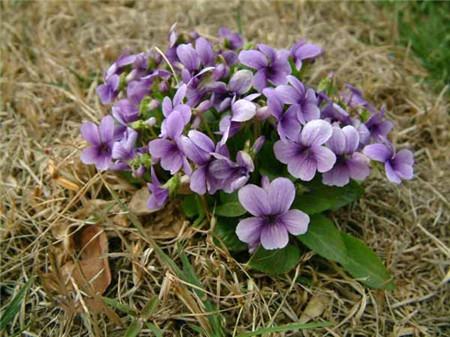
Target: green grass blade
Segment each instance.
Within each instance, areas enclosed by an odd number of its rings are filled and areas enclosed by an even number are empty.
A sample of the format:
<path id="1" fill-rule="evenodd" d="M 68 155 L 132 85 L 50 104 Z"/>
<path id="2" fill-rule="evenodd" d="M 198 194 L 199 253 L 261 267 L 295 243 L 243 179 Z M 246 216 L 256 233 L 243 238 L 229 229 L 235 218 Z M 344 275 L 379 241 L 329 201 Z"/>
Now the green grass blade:
<path id="1" fill-rule="evenodd" d="M 14 318 L 19 311 L 22 303 L 31 285 L 33 278 L 30 278 L 27 282 L 19 291 L 7 306 L 0 319 L 0 331 L 5 330 L 7 326 Z"/>

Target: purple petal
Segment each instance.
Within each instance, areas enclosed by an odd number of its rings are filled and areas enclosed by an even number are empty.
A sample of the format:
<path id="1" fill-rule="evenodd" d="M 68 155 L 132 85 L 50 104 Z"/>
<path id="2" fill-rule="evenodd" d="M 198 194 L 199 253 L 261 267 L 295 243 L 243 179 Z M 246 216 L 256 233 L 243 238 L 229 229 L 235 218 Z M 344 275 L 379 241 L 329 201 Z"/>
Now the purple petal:
<path id="1" fill-rule="evenodd" d="M 272 61 L 276 58 L 277 54 L 276 50 L 267 45 L 263 44 L 258 44 L 257 47 L 267 58 L 268 59 Z"/>
<path id="2" fill-rule="evenodd" d="M 352 157 L 348 159 L 347 159 L 346 163 L 350 173 L 350 177 L 355 180 L 360 180 L 360 181 L 365 179 L 369 176 L 370 172 L 369 162 L 368 158 L 363 155 L 363 154 L 356 152 L 357 153 L 353 153 Z"/>
<path id="3" fill-rule="evenodd" d="M 301 125 L 298 120 L 297 115 L 299 108 L 298 104 L 293 104 L 295 105 L 290 106 L 285 113 L 281 118 L 278 123 L 277 130 L 282 140 L 286 139 L 297 140 L 301 131 Z"/>
<path id="4" fill-rule="evenodd" d="M 304 127 L 301 134 L 301 140 L 302 144 L 307 146 L 324 144 L 332 135 L 332 129 L 331 125 L 327 122 L 323 120 L 314 120 L 307 123 Z"/>
<path id="5" fill-rule="evenodd" d="M 182 84 L 177 90 L 173 98 L 173 106 L 178 106 L 176 105 L 182 104 L 182 102 L 186 95 L 187 90 L 187 86 L 186 84 Z"/>
<path id="6" fill-rule="evenodd" d="M 264 54 L 258 51 L 254 50 L 245 50 L 240 52 L 238 57 L 240 62 L 241 63 L 251 68 L 255 69 L 259 69 L 263 67 L 267 66 L 267 59 Z"/>
<path id="7" fill-rule="evenodd" d="M 268 197 L 271 208 L 271 214 L 279 214 L 287 212 L 291 206 L 294 200 L 295 196 L 295 187 L 293 183 L 289 179 L 285 178 L 277 178 L 272 181 L 267 190 Z"/>
<path id="8" fill-rule="evenodd" d="M 401 179 L 391 165 L 389 161 L 386 161 L 385 164 L 385 169 L 388 180 L 392 182 L 392 183 L 399 184 L 401 183 Z"/>
<path id="9" fill-rule="evenodd" d="M 180 136 L 186 124 L 183 117 L 182 113 L 178 111 L 174 111 L 166 118 L 164 126 L 164 134 L 170 138 L 174 139 Z"/>
<path id="10" fill-rule="evenodd" d="M 330 138 L 327 143 L 327 145 L 334 153 L 339 155 L 344 153 L 346 148 L 346 140 L 345 135 L 343 131 L 339 126 L 335 125 L 334 124 L 333 129 L 332 135 Z"/>
<path id="11" fill-rule="evenodd" d="M 267 85 L 267 79 L 265 71 L 264 68 L 260 69 L 259 69 L 254 76 L 253 81 L 253 85 L 257 90 L 261 92 Z"/>
<path id="12" fill-rule="evenodd" d="M 232 105 L 232 111 L 233 115 L 231 120 L 237 122 L 243 122 L 247 121 L 251 119 L 255 116 L 256 112 L 256 105 L 253 103 L 245 99 L 241 99 L 237 101 Z"/>
<path id="13" fill-rule="evenodd" d="M 296 56 L 302 59 L 309 59 L 318 57 L 323 51 L 319 46 L 310 43 L 306 43 L 301 46 L 301 47 L 297 49 Z"/>
<path id="14" fill-rule="evenodd" d="M 206 167 L 201 167 L 199 168 L 193 172 L 190 178 L 190 190 L 198 194 L 202 195 L 206 193 Z"/>
<path id="15" fill-rule="evenodd" d="M 288 164 L 288 171 L 291 175 L 304 181 L 309 181 L 313 179 L 316 173 L 317 169 L 317 163 L 315 159 L 310 157 L 308 154 L 303 153 L 298 155 L 292 160 Z"/>
<path id="16" fill-rule="evenodd" d="M 191 139 L 193 143 L 204 151 L 207 152 L 213 152 L 215 148 L 214 142 L 206 135 L 203 133 L 196 130 L 190 130 L 188 134 L 189 138 Z"/>
<path id="17" fill-rule="evenodd" d="M 238 197 L 241 204 L 248 212 L 255 216 L 270 214 L 270 206 L 267 193 L 264 189 L 252 184 L 249 184 L 240 189 L 238 193 Z"/>
<path id="18" fill-rule="evenodd" d="M 167 117 L 172 112 L 173 108 L 172 102 L 170 98 L 168 97 L 164 97 L 162 104 L 162 111 L 164 116 Z"/>
<path id="19" fill-rule="evenodd" d="M 84 149 L 80 157 L 81 161 L 85 164 L 94 164 L 98 161 L 99 155 L 99 151 L 98 153 L 97 147 L 93 146 L 92 147 L 88 147 Z"/>
<path id="20" fill-rule="evenodd" d="M 363 150 L 363 153 L 371 159 L 376 161 L 383 162 L 383 163 L 387 161 L 391 158 L 393 154 L 391 149 L 384 144 L 378 143 L 376 144 L 367 145 Z"/>
<path id="21" fill-rule="evenodd" d="M 344 163 L 339 163 L 334 166 L 330 171 L 323 173 L 323 178 L 322 180 L 325 185 L 342 187 L 349 183 L 350 179 L 350 173 L 348 168 L 346 164 Z"/>
<path id="22" fill-rule="evenodd" d="M 200 37 L 196 40 L 195 44 L 195 48 L 204 66 L 205 65 L 210 65 L 214 63 L 214 58 L 215 58 L 213 50 L 211 45 L 205 38 L 201 37 Z"/>
<path id="23" fill-rule="evenodd" d="M 286 142 L 280 140 L 275 143 L 273 148 L 276 159 L 285 164 L 287 164 L 296 158 L 299 152 L 299 145 L 296 144 L 288 141 Z"/>
<path id="24" fill-rule="evenodd" d="M 336 161 L 336 155 L 329 149 L 323 146 L 314 146 L 310 149 L 313 154 L 317 164 L 317 170 L 322 173 L 329 171 L 334 165 Z"/>
<path id="25" fill-rule="evenodd" d="M 246 243 L 250 243 L 259 242 L 261 231 L 263 224 L 262 220 L 257 217 L 250 217 L 241 220 L 238 224 L 236 228 L 236 233 L 240 241 L 242 241 Z"/>
<path id="26" fill-rule="evenodd" d="M 81 125 L 80 130 L 83 138 L 91 144 L 94 145 L 99 145 L 101 141 L 100 138 L 99 131 L 97 125 L 91 122 L 86 122 Z"/>
<path id="27" fill-rule="evenodd" d="M 199 67 L 199 59 L 197 53 L 191 44 L 182 44 L 177 47 L 176 53 L 182 64 L 189 70 L 197 70 Z"/>
<path id="28" fill-rule="evenodd" d="M 250 90 L 252 84 L 253 78 L 253 74 L 251 71 L 247 70 L 241 70 L 237 72 L 231 77 L 231 78 L 228 85 L 229 86 L 229 90 L 236 93 L 241 95 L 246 93 L 246 92 Z"/>
<path id="29" fill-rule="evenodd" d="M 111 142 L 114 138 L 114 132 L 115 128 L 114 124 L 114 120 L 110 115 L 103 117 L 100 123 L 99 128 L 99 132 L 101 140 L 101 141 L 106 143 Z"/>
<path id="30" fill-rule="evenodd" d="M 167 156 L 171 153 L 173 148 L 175 145 L 174 143 L 166 139 L 156 139 L 151 141 L 148 145 L 148 148 L 151 155 L 156 158 L 163 158 L 161 157 Z"/>
<path id="31" fill-rule="evenodd" d="M 283 223 L 290 234 L 295 235 L 300 235 L 306 233 L 310 220 L 309 216 L 305 213 L 299 210 L 294 209 L 288 211 L 279 218 L 279 221 Z"/>
<path id="32" fill-rule="evenodd" d="M 345 152 L 350 154 L 354 152 L 358 149 L 359 145 L 359 134 L 357 130 L 352 126 L 348 125 L 343 128 L 342 131 L 345 137 Z"/>
<path id="33" fill-rule="evenodd" d="M 276 95 L 280 100 L 280 101 L 286 104 L 294 104 L 298 102 L 301 98 L 301 97 L 298 91 L 294 88 L 288 85 L 280 85 L 275 88 Z"/>
<path id="34" fill-rule="evenodd" d="M 261 231 L 261 235 L 260 239 L 263 247 L 268 250 L 284 248 L 288 244 L 289 238 L 288 232 L 285 226 L 281 223 L 275 223 L 273 224 L 265 225 Z"/>
<path id="35" fill-rule="evenodd" d="M 289 75 L 287 77 L 288 83 L 296 89 L 301 96 L 303 96 L 305 93 L 305 88 L 302 82 L 298 80 L 295 76 Z"/>
<path id="36" fill-rule="evenodd" d="M 414 163 L 414 158 L 413 154 L 410 150 L 402 149 L 404 150 L 400 150 L 396 155 L 394 159 L 394 162 L 397 164 L 402 164 L 413 165 Z"/>
<path id="37" fill-rule="evenodd" d="M 180 170 L 184 163 L 183 158 L 183 156 L 176 146 L 173 146 L 170 151 L 168 155 L 161 158 L 161 160 L 160 164 L 162 168 L 168 171 L 172 174 L 174 174 Z"/>

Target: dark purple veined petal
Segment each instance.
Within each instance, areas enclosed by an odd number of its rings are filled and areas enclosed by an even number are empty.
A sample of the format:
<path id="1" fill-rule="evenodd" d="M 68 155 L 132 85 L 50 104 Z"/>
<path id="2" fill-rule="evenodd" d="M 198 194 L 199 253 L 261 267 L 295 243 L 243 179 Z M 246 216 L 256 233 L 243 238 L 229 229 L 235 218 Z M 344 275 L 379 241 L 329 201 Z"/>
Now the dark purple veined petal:
<path id="1" fill-rule="evenodd" d="M 263 247 L 268 250 L 284 248 L 289 242 L 289 235 L 286 227 L 281 223 L 274 223 L 276 224 L 268 225 L 264 226 L 261 230 L 261 235 L 260 240 Z"/>
<path id="2" fill-rule="evenodd" d="M 81 125 L 80 130 L 83 138 L 91 144 L 94 145 L 99 145 L 101 142 L 99 133 L 98 126 L 91 122 L 86 122 Z"/>
<path id="3" fill-rule="evenodd" d="M 389 160 L 393 155 L 393 151 L 389 147 L 384 144 L 378 143 L 374 144 L 368 145 L 363 149 L 363 153 L 368 157 L 373 160 L 381 162 L 385 162 Z"/>
<path id="4" fill-rule="evenodd" d="M 287 212 L 291 206 L 294 200 L 295 196 L 295 187 L 293 183 L 289 179 L 285 178 L 275 178 L 268 187 L 267 192 L 268 197 L 271 208 L 271 214 L 279 214 Z"/>
<path id="5" fill-rule="evenodd" d="M 293 209 L 288 211 L 281 216 L 280 215 L 279 222 L 283 223 L 289 233 L 293 235 L 299 235 L 303 234 L 307 232 L 310 220 L 309 216 L 305 213 L 297 209 Z"/>
<path id="6" fill-rule="evenodd" d="M 239 200 L 242 206 L 250 213 L 255 216 L 264 215 L 269 214 L 271 209 L 267 193 L 264 189 L 255 185 L 250 184 L 243 187 L 239 190 L 238 195 Z"/>
<path id="7" fill-rule="evenodd" d="M 238 57 L 240 62 L 244 65 L 257 70 L 262 68 L 268 65 L 268 63 L 267 59 L 265 55 L 259 51 L 253 50 L 245 50 L 240 52 Z"/>

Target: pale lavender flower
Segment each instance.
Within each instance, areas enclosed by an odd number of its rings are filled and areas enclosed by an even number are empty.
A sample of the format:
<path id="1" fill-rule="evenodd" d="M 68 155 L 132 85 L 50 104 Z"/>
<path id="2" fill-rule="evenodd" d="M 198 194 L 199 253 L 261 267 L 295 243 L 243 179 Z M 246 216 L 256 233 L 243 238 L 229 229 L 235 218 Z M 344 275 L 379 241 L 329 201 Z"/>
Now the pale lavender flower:
<path id="1" fill-rule="evenodd" d="M 182 168 L 188 175 L 191 170 L 184 153 L 181 138 L 183 130 L 187 123 L 184 119 L 183 114 L 179 111 L 174 111 L 164 120 L 165 132 L 163 138 L 152 140 L 148 145 L 149 151 L 152 156 L 152 158 L 160 160 L 160 164 L 162 168 L 174 174 Z"/>
<path id="2" fill-rule="evenodd" d="M 239 70 L 232 76 L 228 84 L 222 82 L 218 82 L 218 84 L 213 90 L 213 94 L 212 99 L 214 103 L 214 106 L 218 112 L 224 111 L 230 107 L 232 101 L 238 97 L 242 96 L 249 91 L 252 85 L 253 77 L 253 73 L 248 70 Z"/>
<path id="3" fill-rule="evenodd" d="M 252 250 L 261 243 L 263 248 L 268 250 L 284 248 L 288 243 L 290 234 L 297 236 L 303 234 L 307 231 L 310 220 L 308 215 L 297 209 L 289 210 L 295 198 L 295 186 L 288 178 L 277 178 L 269 184 L 263 184 L 262 188 L 252 184 L 247 185 L 240 189 L 238 193 L 238 197 L 241 204 L 253 217 L 246 218 L 240 221 L 236 229 L 236 233 L 239 239 L 248 244 Z"/>
<path id="4" fill-rule="evenodd" d="M 147 203 L 147 207 L 151 210 L 158 210 L 162 208 L 167 202 L 169 197 L 169 193 L 168 189 L 164 188 L 161 184 L 157 176 L 153 167 L 151 169 L 151 183 L 147 184 L 150 194 L 150 196 Z"/>
<path id="5" fill-rule="evenodd" d="M 290 85 L 280 85 L 275 88 L 276 93 L 282 103 L 290 105 L 287 111 L 291 110 L 295 113 L 300 123 L 304 124 L 309 121 L 320 118 L 320 110 L 318 106 L 318 100 L 316 94 L 313 89 L 304 87 L 303 83 L 293 76 L 286 76 Z"/>
<path id="6" fill-rule="evenodd" d="M 389 133 L 393 127 L 393 123 L 385 119 L 384 114 L 384 109 L 371 115 L 369 119 L 364 123 L 369 132 L 372 139 L 386 138 Z"/>
<path id="7" fill-rule="evenodd" d="M 110 76 L 110 77 L 106 79 L 104 84 L 99 85 L 96 90 L 97 94 L 99 97 L 102 104 L 108 104 L 112 102 L 117 96 L 119 92 L 120 79 L 120 75 L 114 74 Z"/>
<path id="8" fill-rule="evenodd" d="M 303 40 L 298 41 L 290 50 L 290 54 L 294 61 L 297 70 L 301 70 L 304 60 L 312 61 L 314 60 L 323 53 L 323 49 L 318 46 L 307 42 Z"/>
<path id="9" fill-rule="evenodd" d="M 80 128 L 83 138 L 89 142 L 90 146 L 84 149 L 81 157 L 81 161 L 86 164 L 93 164 L 101 171 L 106 170 L 112 166 L 112 148 L 117 136 L 115 131 L 114 119 L 110 116 L 106 116 L 102 118 L 99 126 L 91 122 L 84 122 Z"/>
<path id="10" fill-rule="evenodd" d="M 363 153 L 371 159 L 380 162 L 384 164 L 387 177 L 392 183 L 400 184 L 402 180 L 409 180 L 413 178 L 413 167 L 414 161 L 413 154 L 411 151 L 404 149 L 396 153 L 391 143 L 385 143 L 387 144 L 379 143 L 368 145 L 364 148 Z"/>
<path id="11" fill-rule="evenodd" d="M 206 67 L 213 65 L 216 57 L 211 45 L 205 38 L 199 37 L 195 42 L 195 48 L 190 44 L 182 44 L 177 47 L 176 52 L 178 58 L 181 64 L 188 70 L 190 74 L 194 73 L 200 70 L 200 66 L 202 65 Z"/>
<path id="12" fill-rule="evenodd" d="M 128 127 L 124 134 L 122 139 L 119 141 L 114 143 L 112 149 L 112 158 L 127 162 L 131 160 L 135 157 L 136 153 L 136 147 L 135 149 L 136 142 L 138 135 L 136 131 Z"/>
<path id="13" fill-rule="evenodd" d="M 323 178 L 322 180 L 325 185 L 338 186 L 343 186 L 349 183 L 350 179 L 359 180 L 364 180 L 370 174 L 369 159 L 359 152 L 356 152 L 359 147 L 359 135 L 357 130 L 352 126 L 345 126 L 342 130 L 339 126 L 335 125 L 333 129 L 332 137 L 328 140 L 327 145 L 335 154 L 337 158 L 334 166 L 330 171 L 323 173 Z"/>
<path id="14" fill-rule="evenodd" d="M 288 52 L 284 50 L 277 51 L 268 46 L 263 44 L 258 44 L 258 50 L 244 50 L 239 53 L 239 59 L 241 63 L 251 68 L 256 70 L 256 71 L 253 81 L 253 86 L 259 91 L 261 91 L 268 86 L 268 81 L 275 85 L 284 84 L 287 82 L 287 76 L 292 72 L 288 60 Z"/>
<path id="15" fill-rule="evenodd" d="M 230 193 L 242 187 L 248 180 L 250 176 L 250 173 L 254 171 L 254 164 L 249 154 L 243 151 L 238 151 L 236 158 L 236 162 L 231 161 L 228 157 L 219 154 L 215 154 L 216 161 L 215 159 L 209 166 L 209 172 L 213 178 L 219 180 L 221 183 L 221 187 L 226 193 Z"/>
<path id="16" fill-rule="evenodd" d="M 237 33 L 233 32 L 229 29 L 225 27 L 221 27 L 220 29 L 219 27 L 218 35 L 220 39 L 224 42 L 225 47 L 230 49 L 234 49 L 234 50 L 242 48 L 243 44 L 243 40 L 241 36 Z"/>
<path id="17" fill-rule="evenodd" d="M 277 121 L 277 131 L 280 137 L 283 141 L 289 139 L 293 140 L 297 140 L 299 134 L 301 130 L 301 125 L 297 117 L 296 111 L 292 109 L 288 109 L 288 110 L 284 112 L 283 105 L 278 96 L 273 88 L 267 88 L 262 91 L 267 98 L 268 109 L 270 113 L 274 116 Z"/>
<path id="18" fill-rule="evenodd" d="M 190 130 L 187 137 L 182 138 L 184 151 L 188 159 L 195 163 L 197 167 L 192 173 L 190 177 L 190 189 L 194 192 L 202 195 L 206 193 L 213 194 L 221 188 L 221 182 L 210 173 L 210 165 L 215 158 L 214 155 L 218 154 L 222 156 L 228 157 L 228 151 L 225 146 L 217 145 L 206 135 L 204 133 L 194 130 Z"/>
<path id="19" fill-rule="evenodd" d="M 121 124 L 125 126 L 137 120 L 139 116 L 139 107 L 137 103 L 132 101 L 128 99 L 121 99 L 114 104 L 112 108 L 112 114 L 117 121 Z"/>
<path id="20" fill-rule="evenodd" d="M 333 102 L 329 99 L 327 99 L 328 101 L 329 102 L 321 112 L 321 118 L 329 120 L 332 123 L 337 122 L 344 125 L 350 125 L 352 124 L 352 120 L 348 112 L 339 105 L 338 104 Z"/>
<path id="21" fill-rule="evenodd" d="M 321 120 L 315 120 L 307 123 L 304 127 L 300 135 L 296 141 L 286 140 L 277 141 L 274 145 L 274 153 L 276 158 L 281 162 L 288 165 L 288 170 L 291 175 L 305 181 L 309 181 L 313 179 L 317 171 L 323 173 L 328 171 L 332 168 L 336 161 L 336 155 L 329 149 L 322 145 L 329 140 L 332 134 L 332 127 L 328 122 Z"/>

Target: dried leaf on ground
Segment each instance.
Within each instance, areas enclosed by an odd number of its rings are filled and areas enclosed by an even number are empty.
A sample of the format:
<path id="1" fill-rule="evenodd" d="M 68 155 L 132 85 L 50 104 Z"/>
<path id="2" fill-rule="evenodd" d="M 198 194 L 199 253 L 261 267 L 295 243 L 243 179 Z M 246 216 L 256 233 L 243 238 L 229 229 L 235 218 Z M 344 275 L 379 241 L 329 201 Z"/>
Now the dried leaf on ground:
<path id="1" fill-rule="evenodd" d="M 108 241 L 105 233 L 100 227 L 93 225 L 89 225 L 84 227 L 72 236 L 74 242 L 76 257 L 74 261 L 68 262 L 56 271 L 47 274 L 43 276 L 43 282 L 44 286 L 48 291 L 63 296 L 63 307 L 68 307 L 75 308 L 76 311 L 82 311 L 83 306 L 94 312 L 101 312 L 105 310 L 105 306 L 99 296 L 103 294 L 111 282 L 111 274 L 107 257 L 108 249 Z M 81 292 L 83 295 L 82 302 L 77 297 Z"/>

